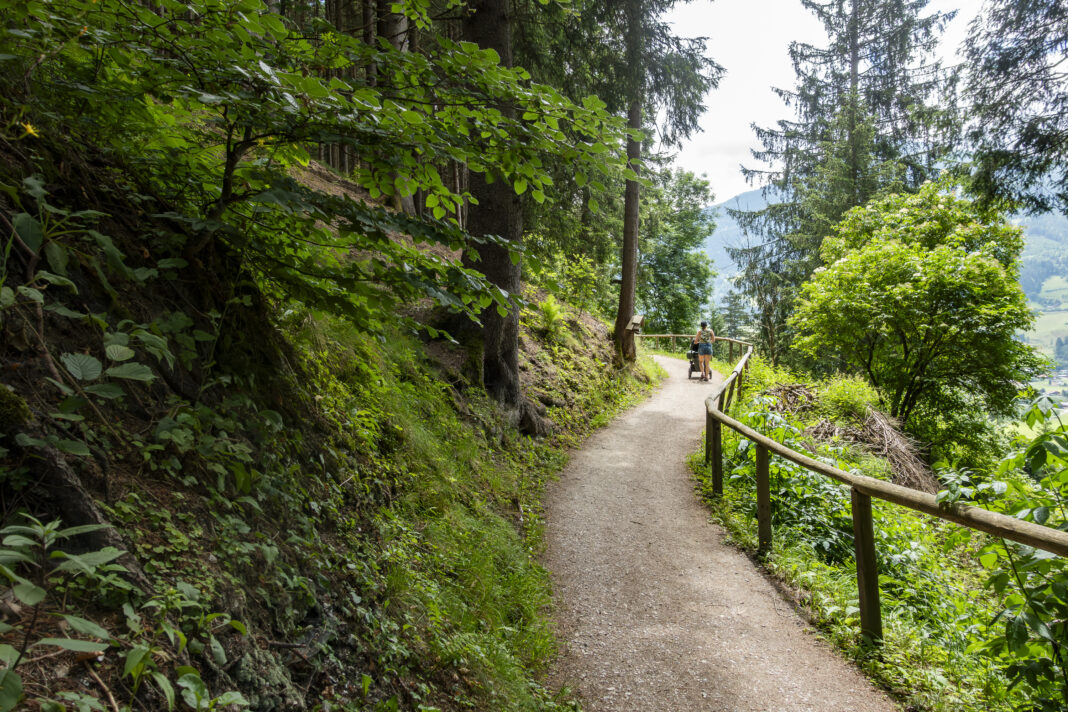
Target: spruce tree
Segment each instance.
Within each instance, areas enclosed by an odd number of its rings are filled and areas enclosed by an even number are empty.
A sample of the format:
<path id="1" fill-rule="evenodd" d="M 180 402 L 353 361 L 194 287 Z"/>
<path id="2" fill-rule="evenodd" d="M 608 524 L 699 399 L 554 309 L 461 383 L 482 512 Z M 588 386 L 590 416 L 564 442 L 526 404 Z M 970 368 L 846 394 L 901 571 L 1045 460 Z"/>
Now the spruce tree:
<path id="1" fill-rule="evenodd" d="M 802 0 L 822 22 L 829 38 L 826 48 L 794 42 L 790 54 L 798 78 L 795 90 L 775 90 L 797 114 L 773 128 L 754 127 L 764 148 L 752 153 L 770 169 L 743 169 L 748 180 L 760 183 L 778 200 L 759 211 L 730 211 L 743 227 L 749 243 L 729 249 L 742 274 L 740 285 L 756 307 L 762 345 L 772 360 L 779 360 L 790 339 L 784 327 L 797 290 L 817 265 L 821 240 L 848 209 L 862 204 L 890 187 L 914 190 L 937 172 L 937 167 L 953 147 L 958 133 L 954 94 L 957 76 L 929 60 L 943 26 L 953 14 L 922 14 L 928 0 Z"/>
<path id="2" fill-rule="evenodd" d="M 970 70 L 967 86 L 974 119 L 968 134 L 974 148 L 975 189 L 987 201 L 1010 201 L 1036 212 L 1055 210 L 1068 213 L 1068 71 L 1068 5 L 1062 0 L 994 0 L 984 6 L 984 15 L 973 23 L 966 45 Z"/>
<path id="3" fill-rule="evenodd" d="M 727 294 L 722 305 L 725 333 L 721 335 L 731 338 L 745 338 L 744 334 L 746 329 L 750 326 L 751 319 L 750 314 L 745 302 L 745 297 L 735 289 L 731 289 Z"/>

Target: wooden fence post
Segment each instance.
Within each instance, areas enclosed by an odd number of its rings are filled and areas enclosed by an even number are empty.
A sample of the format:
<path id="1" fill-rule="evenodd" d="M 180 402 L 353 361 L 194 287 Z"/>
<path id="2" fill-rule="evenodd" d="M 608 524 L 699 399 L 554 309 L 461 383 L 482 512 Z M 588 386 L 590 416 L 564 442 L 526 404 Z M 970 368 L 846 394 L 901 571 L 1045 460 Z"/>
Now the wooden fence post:
<path id="1" fill-rule="evenodd" d="M 851 491 L 852 497 L 852 514 L 855 543 L 855 549 L 862 635 L 866 643 L 873 645 L 881 644 L 882 632 L 880 597 L 874 535 L 871 498 L 854 487 Z"/>
<path id="2" fill-rule="evenodd" d="M 733 362 L 734 356 L 734 345 L 733 341 L 729 342 L 728 341 L 729 347 L 729 357 L 728 362 Z"/>
<path id="3" fill-rule="evenodd" d="M 715 421 L 712 415 L 708 412 L 706 404 L 706 416 L 705 439 L 705 461 L 706 465 L 711 462 L 713 454 L 713 439 L 712 426 Z"/>
<path id="4" fill-rule="evenodd" d="M 716 419 L 712 418 L 711 429 L 712 427 L 712 448 L 711 446 L 713 493 L 717 496 L 722 495 L 723 491 L 723 468 L 722 445 L 722 424 Z"/>
<path id="5" fill-rule="evenodd" d="M 758 554 L 763 556 L 770 552 L 772 544 L 772 532 L 770 488 L 769 453 L 767 447 L 756 443 L 757 516 L 758 520 Z"/>
<path id="6" fill-rule="evenodd" d="M 676 336 L 673 334 L 671 337 L 671 345 L 673 354 L 676 350 Z"/>

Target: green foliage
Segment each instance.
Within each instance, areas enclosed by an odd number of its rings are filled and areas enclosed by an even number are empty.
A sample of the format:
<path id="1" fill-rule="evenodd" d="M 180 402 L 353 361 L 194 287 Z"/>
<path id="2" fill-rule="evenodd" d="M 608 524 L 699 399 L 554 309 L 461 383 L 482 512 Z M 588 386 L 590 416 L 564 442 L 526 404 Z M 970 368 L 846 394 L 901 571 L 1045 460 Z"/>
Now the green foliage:
<path id="1" fill-rule="evenodd" d="M 449 389 L 417 366 L 422 358 L 410 343 L 395 339 L 383 349 L 385 382 L 379 386 L 351 380 L 348 389 L 359 385 L 362 411 L 372 402 L 388 422 L 405 423 L 387 457 L 410 474 L 401 485 L 396 503 L 378 511 L 376 529 L 382 540 L 383 595 L 391 601 L 392 614 L 409 632 L 403 637 L 412 652 L 428 647 L 435 666 L 460 671 L 460 682 L 443 687 L 456 702 L 507 709 L 555 709 L 546 692 L 532 682 L 531 671 L 543 669 L 556 649 L 544 616 L 549 601 L 547 575 L 529 557 L 539 547 L 540 493 L 547 476 L 566 461 L 558 446 L 572 444 L 590 428 L 589 413 L 609 413 L 627 403 L 639 389 L 633 381 L 608 384 L 618 377 L 605 353 L 594 357 L 554 340 L 539 341 L 540 347 L 552 352 L 553 375 L 538 382 L 570 389 L 571 407 L 550 408 L 548 413 L 559 430 L 551 443 L 522 438 L 502 427 L 492 405 L 485 399 L 468 397 L 466 418 L 458 417 Z M 533 315 L 535 328 L 541 315 Z"/>
<path id="2" fill-rule="evenodd" d="M 880 395 L 866 380 L 859 376 L 841 375 L 826 381 L 820 385 L 818 393 L 818 410 L 832 420 L 839 422 L 847 422 L 861 420 L 866 417 L 869 409 L 878 409 L 880 402 Z"/>
<path id="3" fill-rule="evenodd" d="M 839 484 L 808 471 L 803 467 L 774 457 L 770 475 L 773 504 L 772 521 L 777 532 L 784 528 L 797 538 L 790 543 L 799 543 L 812 548 L 822 562 L 841 565 L 850 561 L 852 554 L 852 524 L 848 512 L 848 491 Z M 800 447 L 800 430 L 772 411 L 763 409 L 770 405 L 757 400 L 749 405 L 763 408 L 746 413 L 748 421 L 759 423 L 759 430 L 779 442 L 795 448 Z M 745 492 L 756 492 L 755 467 L 756 450 L 748 440 L 742 439 L 733 454 L 731 473 L 728 478 L 734 486 Z M 741 513 L 755 520 L 756 514 L 755 498 Z"/>
<path id="4" fill-rule="evenodd" d="M 636 311 L 646 314 L 645 330 L 651 333 L 685 333 L 693 330 L 701 316 L 708 313 L 714 273 L 702 246 L 714 228 L 714 222 L 705 208 L 713 199 L 708 182 L 687 172 L 665 170 L 656 174 L 654 184 L 642 192 L 642 228 L 639 241 L 638 279 L 636 289 Z"/>
<path id="5" fill-rule="evenodd" d="M 39 462 L 67 466 L 92 492 L 83 499 L 119 525 L 154 592 L 131 592 L 107 552 L 71 553 L 26 570 L 8 561 L 14 588 L 64 616 L 73 633 L 40 638 L 108 649 L 108 687 L 133 708 L 291 709 L 319 702 L 337 709 L 565 709 L 534 677 L 552 655 L 546 575 L 536 564 L 540 488 L 581 436 L 648 388 L 649 378 L 613 370 L 592 332 L 568 321 L 564 328 L 587 339 L 581 351 L 566 338 L 538 346 L 553 357 L 544 375 L 558 432 L 550 442 L 521 438 L 489 401 L 454 372 L 443 378 L 423 345 L 409 338 L 413 311 L 394 308 L 429 305 L 469 316 L 507 303 L 506 296 L 453 256 L 473 241 L 460 227 L 459 208 L 471 198 L 447 178 L 453 164 L 501 179 L 536 203 L 555 197 L 547 161 L 565 164 L 597 195 L 621 175 L 621 126 L 595 97 L 573 102 L 518 69 L 501 68 L 496 54 L 433 32 L 428 4 L 397 5 L 420 29 L 419 52 L 363 42 L 314 16 L 284 18 L 259 1 L 128 4 L 115 0 L 1 1 L 4 54 L 0 54 L 0 210 L 13 224 L 0 239 L 0 314 L 5 361 L 22 364 L 0 454 L 5 501 L 52 508 L 38 493 Z M 35 671 L 33 693 L 45 709 L 97 709 L 104 705 L 46 668 L 62 662 L 56 655 Z M 339 145 L 356 157 L 355 188 L 305 179 L 310 147 Z M 591 261 L 562 266 L 569 291 L 595 299 L 603 280 Z M 419 217 L 396 212 L 381 203 L 419 193 L 426 209 Z M 25 670 L 9 659 L 2 687 L 12 698 Z M 515 121 L 501 115 L 504 102 L 517 109 Z M 112 639 L 93 642 L 96 625 Z M 177 663 L 196 660 L 204 675 Z"/>
<path id="6" fill-rule="evenodd" d="M 800 217 L 788 239 L 792 251 L 797 256 L 788 264 L 792 284 L 801 284 L 820 264 L 820 247 L 825 237 L 832 235 L 834 227 L 850 209 L 866 204 L 874 198 L 903 190 L 906 165 L 888 157 L 880 149 L 876 121 L 863 98 L 854 91 L 843 98 L 834 116 L 829 119 L 827 129 L 828 137 L 819 144 L 819 163 L 812 167 L 812 175 L 796 186 L 795 193 Z"/>
<path id="7" fill-rule="evenodd" d="M 541 330 L 549 340 L 555 341 L 562 336 L 564 325 L 564 318 L 561 306 L 551 294 L 538 304 L 539 325 Z"/>
<path id="8" fill-rule="evenodd" d="M 0 385 L 0 431 L 11 432 L 23 426 L 31 419 L 32 415 L 25 401 L 5 385 Z M 0 455 L 5 454 L 0 450 Z"/>
<path id="9" fill-rule="evenodd" d="M 167 709 L 175 709 L 174 685 L 168 675 L 166 662 L 187 648 L 203 647 L 200 636 L 212 644 L 213 649 L 222 649 L 214 635 L 220 626 L 230 626 L 243 633 L 245 626 L 220 613 L 207 614 L 196 600 L 199 592 L 185 585 L 186 594 L 173 589 L 165 595 L 152 597 L 143 603 L 140 610 L 153 612 L 149 621 L 128 602 L 122 604 L 126 629 L 122 632 L 108 630 L 99 623 L 69 613 L 70 599 L 83 596 L 102 604 L 117 597 L 135 599 L 144 594 L 122 577 L 128 570 L 116 561 L 125 554 L 111 547 L 77 554 L 59 548 L 77 537 L 105 528 L 102 524 L 62 528 L 59 520 L 45 523 L 25 514 L 24 523 L 8 525 L 0 531 L 3 547 L 0 551 L 0 575 L 6 578 L 12 598 L 30 609 L 29 620 L 22 617 L 16 625 L 1 624 L 0 635 L 16 644 L 0 644 L 0 658 L 7 665 L 0 678 L 0 710 L 7 712 L 21 703 L 24 687 L 17 670 L 30 651 L 40 648 L 101 656 L 117 648 L 125 660 L 123 676 L 132 679 L 134 697 L 143 682 L 150 680 L 165 700 Z M 240 694 L 232 691 L 212 699 L 197 670 L 188 666 L 177 667 L 178 685 L 195 684 L 210 699 L 227 700 L 226 704 L 247 704 Z M 73 693 L 60 693 L 53 697 L 33 700 L 43 709 L 61 712 L 66 709 L 64 702 L 75 702 L 78 709 L 98 709 L 92 699 Z M 42 610 L 63 621 L 62 637 L 38 636 Z"/>
<path id="10" fill-rule="evenodd" d="M 720 333 L 725 336 L 745 340 L 752 342 L 753 338 L 751 334 L 752 328 L 752 317 L 741 293 L 732 288 L 718 304 L 722 311 L 723 327 Z"/>
<path id="11" fill-rule="evenodd" d="M 981 550 L 978 560 L 989 573 L 985 584 L 1001 601 L 1000 611 L 980 629 L 985 635 L 971 646 L 996 660 L 1029 702 L 1024 709 L 1050 711 L 1063 709 L 1068 702 L 1068 590 L 1068 565 L 1063 557 L 996 538 Z M 1041 431 L 1033 437 L 1021 440 L 1019 449 L 1001 462 L 996 474 L 1000 479 L 982 479 L 967 471 L 954 471 L 939 496 L 940 501 L 964 501 L 1015 516 L 1021 519 L 1068 531 L 1068 427 L 1046 401 L 1031 402 L 1026 415 L 1028 425 Z M 1030 479 L 1012 476 L 1020 472 L 1030 475 Z"/>
<path id="12" fill-rule="evenodd" d="M 119 659 L 115 674 L 132 698 L 159 709 L 180 705 L 206 710 L 246 703 L 254 707 L 324 694 L 311 677 L 294 686 L 296 674 L 330 677 L 367 669 L 360 685 L 339 690 L 330 700 L 341 709 L 437 708 L 453 704 L 521 710 L 566 709 L 533 677 L 552 657 L 555 644 L 545 616 L 549 601 L 547 576 L 531 556 L 539 547 L 541 491 L 547 478 L 566 462 L 566 448 L 643 393 L 652 379 L 611 369 L 608 353 L 557 303 L 562 330 L 583 333 L 584 341 L 541 341 L 533 328 L 523 341 L 552 355 L 539 384 L 560 396 L 548 413 L 559 428 L 551 441 L 523 438 L 508 426 L 483 392 L 459 391 L 441 379 L 420 343 L 400 333 L 380 343 L 342 320 L 293 307 L 280 320 L 291 337 L 303 387 L 316 395 L 305 428 L 289 426 L 292 403 L 281 413 L 262 407 L 269 394 L 252 390 L 262 373 L 229 374 L 220 360 L 194 403 L 171 393 L 151 424 L 119 439 L 109 453 L 114 462 L 136 462 L 142 478 L 105 510 L 123 532 L 157 593 L 141 596 L 88 577 L 123 573 L 85 553 L 53 560 L 82 578 L 40 584 L 7 562 L 19 592 L 32 597 L 48 591 L 47 606 L 63 597 L 66 613 L 97 622 L 87 591 L 126 622 L 121 631 L 108 613 L 109 651 Z M 317 636 L 302 652 L 308 668 L 285 669 L 255 646 L 255 640 L 297 640 Z M 129 355 L 103 346 L 91 358 L 67 359 L 71 379 L 105 377 L 104 358 Z M 230 669 L 242 692 L 217 694 L 218 682 L 175 663 L 184 655 L 203 660 L 210 670 Z M 56 710 L 97 704 L 59 686 L 42 698 Z M 328 611 L 325 623 L 308 622 L 311 612 Z M 173 342 L 192 329 L 173 327 Z M 102 428 L 87 418 L 88 433 Z M 257 636 L 236 640 L 247 628 Z M 100 402 L 105 410 L 124 401 Z"/>
<path id="13" fill-rule="evenodd" d="M 969 69 L 967 87 L 973 114 L 968 136 L 973 142 L 973 188 L 989 202 L 1020 202 L 1033 212 L 1068 209 L 1067 176 L 1063 168 L 1066 153 L 1064 144 L 1057 139 L 1068 129 L 1068 95 L 1059 66 L 1065 55 L 1068 32 L 1068 10 L 1057 0 L 996 0 L 985 5 L 971 27 L 965 48 Z"/>
<path id="14" fill-rule="evenodd" d="M 929 184 L 914 196 L 890 196 L 850 212 L 824 244 L 821 255 L 827 267 L 817 271 L 805 286 L 790 324 L 798 331 L 797 348 L 817 359 L 833 352 L 850 371 L 864 375 L 886 398 L 892 415 L 907 424 L 921 406 L 948 419 L 964 398 L 975 397 L 992 413 L 1009 412 L 1019 383 L 1042 371 L 1042 359 L 1013 337 L 1032 323 L 1032 315 L 1015 278 L 1021 242 L 1019 231 L 995 216 L 978 211 L 968 202 L 946 194 L 939 184 Z"/>
<path id="15" fill-rule="evenodd" d="M 909 431 L 922 442 L 930 444 L 930 460 L 937 461 L 942 460 L 955 463 L 959 466 L 984 471 L 995 470 L 999 461 L 1010 449 L 1009 437 L 1000 429 L 1003 418 L 991 417 L 988 404 L 981 395 L 958 392 L 944 394 L 937 404 L 922 405 L 917 408 L 910 422 Z M 1009 412 L 1008 419 L 1016 418 L 1015 413 Z"/>
<path id="16" fill-rule="evenodd" d="M 541 22 L 517 22 L 512 25 L 517 62 L 530 70 L 535 79 L 560 87 L 571 98 L 592 92 L 603 98 L 613 115 L 626 116 L 631 105 L 640 110 L 642 120 L 630 127 L 648 137 L 655 135 L 664 146 L 673 146 L 696 130 L 698 117 L 705 111 L 704 95 L 717 84 L 724 70 L 708 57 L 705 38 L 680 38 L 662 18 L 675 1 L 669 0 L 641 4 L 598 0 L 582 0 L 551 5 L 540 12 Z M 524 222 L 534 234 L 530 249 L 541 261 L 559 255 L 588 257 L 599 268 L 599 308 L 593 311 L 615 317 L 619 289 L 613 285 L 620 271 L 624 181 L 641 179 L 647 185 L 643 162 L 622 166 L 607 175 L 595 176 L 564 161 L 552 160 L 545 163 L 555 178 L 550 193 L 555 204 L 527 205 Z"/>
<path id="17" fill-rule="evenodd" d="M 820 245 L 828 230 L 846 212 L 898 184 L 911 191 L 936 175 L 959 137 L 955 90 L 958 73 L 945 70 L 933 57 L 947 14 L 927 11 L 928 3 L 899 0 L 857 0 L 848 4 L 830 0 L 806 0 L 805 4 L 825 27 L 827 46 L 794 43 L 790 54 L 797 76 L 796 89 L 778 91 L 795 116 L 772 127 L 756 129 L 764 148 L 753 155 L 772 168 L 744 169 L 746 176 L 763 184 L 772 203 L 758 210 L 730 210 L 751 240 L 727 250 L 741 271 L 740 287 L 751 300 L 759 318 L 758 344 L 776 363 L 788 354 L 792 333 L 787 323 L 800 287 L 818 265 Z"/>
<path id="18" fill-rule="evenodd" d="M 572 306 L 602 318 L 607 318 L 616 305 L 609 278 L 610 269 L 607 264 L 600 263 L 583 254 L 565 254 L 555 253 L 541 257 L 528 267 L 530 284 L 543 288 Z M 539 252 L 543 243 L 539 235 L 527 235 L 527 246 L 535 253 Z"/>
<path id="19" fill-rule="evenodd" d="M 861 639 L 848 488 L 774 456 L 771 465 L 774 548 L 764 563 L 773 574 L 801 590 L 801 601 L 827 636 L 907 706 L 941 712 L 974 712 L 1042 709 L 1036 702 L 1039 689 L 1022 681 L 1012 684 L 1016 674 L 998 653 L 1005 616 L 1019 612 L 998 613 L 1018 603 L 995 589 L 982 587 L 993 556 L 978 553 L 988 539 L 888 504 L 873 502 L 885 641 L 875 656 Z M 886 465 L 853 449 L 821 444 L 812 452 L 810 439 L 801 437 L 804 421 L 771 410 L 759 391 L 777 383 L 797 383 L 797 376 L 771 367 L 757 358 L 750 369 L 751 398 L 741 408 L 739 419 L 786 445 L 844 470 L 885 478 Z M 691 462 L 716 518 L 723 523 L 737 543 L 747 548 L 756 548 L 754 448 L 744 439 L 724 429 L 725 479 L 723 497 L 711 497 L 711 473 L 695 455 Z M 850 378 L 820 389 L 821 395 L 834 388 L 841 391 L 834 409 L 849 415 L 873 393 Z M 1004 484 L 978 477 L 964 485 L 965 499 L 981 492 L 991 499 L 1006 491 Z M 1053 569 L 1044 585 L 1050 587 L 1058 580 Z M 1027 491 L 1025 478 L 1009 479 L 1017 485 Z M 989 657 L 974 653 L 993 645 Z M 1041 643 L 1040 633 L 1032 632 L 1034 646 Z M 1058 618 L 1044 618 L 1047 627 Z M 1036 578 L 1031 587 L 1043 586 Z"/>
<path id="20" fill-rule="evenodd" d="M 257 0 L 247 0 L 219 11 L 211 4 L 126 5 L 116 0 L 66 0 L 60 3 L 0 3 L 14 30 L 7 30 L 4 77 L 22 77 L 16 85 L 5 85 L 4 117 L 24 117 L 43 147 L 59 144 L 59 137 L 97 148 L 133 175 L 146 210 L 169 218 L 174 232 L 145 246 L 150 252 L 172 260 L 176 252 L 187 260 L 203 250 L 239 256 L 241 268 L 277 292 L 347 316 L 366 329 L 376 329 L 391 306 L 427 296 L 448 308 L 474 315 L 490 302 L 506 306 L 505 295 L 456 261 L 390 238 L 399 232 L 418 243 L 441 243 L 458 250 L 474 239 L 460 230 L 453 212 L 468 197 L 447 189 L 437 166 L 420 156 L 449 157 L 474 171 L 494 173 L 541 201 L 550 179 L 540 164 L 549 153 L 595 176 L 612 164 L 623 132 L 595 97 L 574 104 L 546 86 L 530 84 L 525 70 L 501 68 L 496 53 L 431 34 L 420 53 L 400 52 L 387 43 L 370 46 L 319 21 L 307 36 Z M 297 183 L 291 175 L 308 162 L 307 146 L 322 142 L 346 145 L 361 158 L 361 169 L 353 178 L 374 197 L 424 193 L 429 215 L 414 218 Z M 35 253 L 51 227 L 28 210 L 18 224 L 24 248 Z M 377 65 L 377 81 L 367 82 L 363 73 L 335 69 Z M 520 119 L 506 120 L 494 106 L 504 100 L 513 105 Z M 428 8 L 416 4 L 405 9 L 421 24 L 429 22 Z M 50 162 L 40 153 L 39 171 L 51 172 Z"/>

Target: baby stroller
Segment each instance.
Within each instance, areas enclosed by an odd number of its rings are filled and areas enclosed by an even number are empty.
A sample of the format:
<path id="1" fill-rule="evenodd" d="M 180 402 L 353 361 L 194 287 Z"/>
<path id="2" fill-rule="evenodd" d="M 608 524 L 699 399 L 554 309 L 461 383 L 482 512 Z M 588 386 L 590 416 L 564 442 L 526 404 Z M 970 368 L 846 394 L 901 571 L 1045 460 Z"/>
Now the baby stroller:
<path id="1" fill-rule="evenodd" d="M 689 361 L 688 379 L 692 379 L 692 374 L 695 373 L 701 374 L 701 369 L 698 352 L 698 343 L 691 343 L 690 347 L 687 353 Z"/>

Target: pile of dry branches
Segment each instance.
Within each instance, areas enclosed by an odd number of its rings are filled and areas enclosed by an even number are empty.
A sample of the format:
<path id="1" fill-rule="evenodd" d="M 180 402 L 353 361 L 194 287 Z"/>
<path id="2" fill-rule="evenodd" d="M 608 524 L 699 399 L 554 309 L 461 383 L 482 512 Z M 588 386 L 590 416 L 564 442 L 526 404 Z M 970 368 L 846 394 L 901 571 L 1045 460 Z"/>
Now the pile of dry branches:
<path id="1" fill-rule="evenodd" d="M 922 451 L 918 443 L 903 433 L 894 419 L 876 410 L 869 408 L 864 420 L 855 425 L 838 425 L 827 419 L 823 419 L 806 429 L 804 434 L 812 439 L 823 442 L 839 441 L 858 445 L 874 455 L 885 458 L 890 466 L 894 483 L 934 494 L 939 490 L 938 480 L 927 466 L 921 456 Z M 818 398 L 817 393 L 803 384 L 777 384 L 764 392 L 776 399 L 771 408 L 777 412 L 801 413 L 813 410 L 817 406 Z"/>
<path id="2" fill-rule="evenodd" d="M 805 385 L 799 384 L 778 384 L 767 389 L 765 393 L 776 398 L 776 403 L 770 407 L 774 410 L 781 413 L 786 412 L 795 413 L 809 411 L 816 405 L 817 395 Z"/>
<path id="3" fill-rule="evenodd" d="M 866 417 L 859 426 L 840 426 L 825 419 L 805 430 L 805 435 L 824 442 L 838 440 L 860 445 L 873 454 L 885 458 L 890 465 L 893 483 L 930 493 L 936 493 L 939 488 L 938 480 L 926 465 L 920 455 L 921 450 L 918 443 L 900 431 L 895 421 L 885 414 L 869 408 Z"/>

